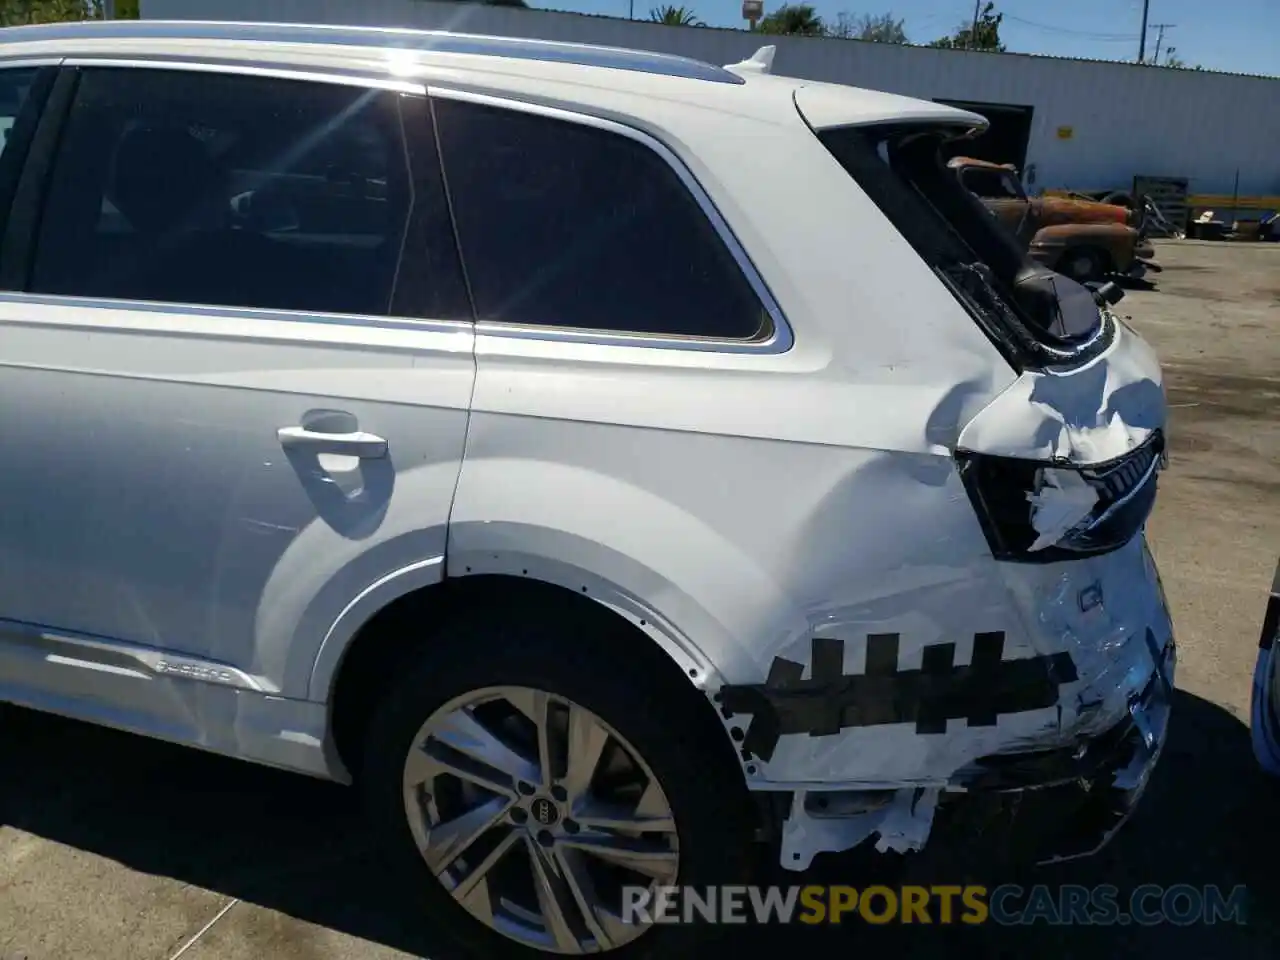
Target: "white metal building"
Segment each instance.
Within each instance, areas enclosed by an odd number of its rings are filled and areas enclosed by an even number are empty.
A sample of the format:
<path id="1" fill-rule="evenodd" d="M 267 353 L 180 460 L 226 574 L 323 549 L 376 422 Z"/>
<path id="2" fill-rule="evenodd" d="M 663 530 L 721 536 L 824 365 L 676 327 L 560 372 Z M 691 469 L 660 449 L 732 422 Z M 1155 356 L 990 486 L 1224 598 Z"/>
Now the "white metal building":
<path id="1" fill-rule="evenodd" d="M 1150 67 L 1122 63 L 934 49 L 823 38 L 767 37 L 742 30 L 664 25 L 595 16 L 430 0 L 141 0 L 144 18 L 298 21 L 413 27 L 583 42 L 655 50 L 722 64 L 744 59 L 765 42 L 777 45 L 774 73 L 874 88 L 923 98 L 961 103 L 993 119 L 993 139 L 984 144 L 987 157 L 1025 166 L 1030 190 L 1129 188 L 1135 175 L 1187 178 L 1192 195 L 1217 194 L 1220 206 L 1237 190 L 1242 198 L 1265 198 L 1242 206 L 1273 206 L 1266 198 L 1280 193 L 1280 79 Z"/>

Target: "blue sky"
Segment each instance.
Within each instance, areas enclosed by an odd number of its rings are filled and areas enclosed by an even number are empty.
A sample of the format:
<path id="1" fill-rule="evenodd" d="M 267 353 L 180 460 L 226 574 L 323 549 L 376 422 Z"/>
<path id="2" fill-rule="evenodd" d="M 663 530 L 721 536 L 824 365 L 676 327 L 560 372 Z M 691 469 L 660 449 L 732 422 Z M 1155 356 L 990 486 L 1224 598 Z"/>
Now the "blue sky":
<path id="1" fill-rule="evenodd" d="M 1181 59 L 1211 69 L 1260 74 L 1280 74 L 1280 58 L 1274 40 L 1280 33 L 1280 0 L 1150 0 L 1150 24 L 1174 24 L 1164 32 L 1164 49 L 1172 45 Z M 1011 51 L 1109 59 L 1136 59 L 1141 24 L 1142 0 L 1073 0 L 1061 4 L 1035 0 L 997 0 L 997 9 L 1006 14 L 1000 35 Z M 974 0 L 810 0 L 824 18 L 834 20 L 841 11 L 853 15 L 890 13 L 903 20 L 910 41 L 925 43 L 949 33 L 973 16 Z M 706 23 L 713 26 L 741 26 L 741 0 L 683 0 Z M 629 0 L 530 0 L 530 6 L 627 17 Z M 681 5 L 681 0 L 634 0 L 635 17 L 645 19 L 651 7 L 667 2 Z M 1154 54 L 1158 31 L 1149 29 L 1147 56 Z M 782 0 L 766 0 L 766 11 L 781 5 Z"/>

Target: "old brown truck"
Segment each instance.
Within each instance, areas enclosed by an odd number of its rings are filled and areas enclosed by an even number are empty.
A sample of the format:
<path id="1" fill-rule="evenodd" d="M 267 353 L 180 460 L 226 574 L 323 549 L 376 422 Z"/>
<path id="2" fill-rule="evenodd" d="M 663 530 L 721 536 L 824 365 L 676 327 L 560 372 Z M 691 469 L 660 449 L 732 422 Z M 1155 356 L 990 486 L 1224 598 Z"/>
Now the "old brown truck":
<path id="1" fill-rule="evenodd" d="M 1144 235 L 1143 211 L 1094 201 L 1049 197 L 1028 197 L 1013 165 L 998 164 L 966 157 L 955 157 L 948 164 L 964 186 L 1016 235 L 1033 259 L 1079 282 L 1098 282 L 1112 275 L 1140 279 L 1149 272 L 1161 270 L 1153 261 L 1154 248 Z"/>

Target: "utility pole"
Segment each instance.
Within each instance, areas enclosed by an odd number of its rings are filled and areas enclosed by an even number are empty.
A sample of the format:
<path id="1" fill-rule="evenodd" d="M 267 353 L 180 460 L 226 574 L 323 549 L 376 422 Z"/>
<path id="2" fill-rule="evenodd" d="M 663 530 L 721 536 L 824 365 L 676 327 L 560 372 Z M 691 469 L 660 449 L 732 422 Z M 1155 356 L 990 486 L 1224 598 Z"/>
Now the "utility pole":
<path id="1" fill-rule="evenodd" d="M 969 41 L 969 49 L 975 49 L 977 45 L 977 40 L 976 33 L 978 25 L 982 0 L 975 0 L 975 6 L 973 19 Z"/>
<path id="2" fill-rule="evenodd" d="M 1140 64 L 1144 63 L 1145 57 L 1146 40 L 1148 29 L 1149 8 L 1150 0 L 1143 0 L 1143 5 L 1142 24 L 1140 36 L 1140 45 L 1137 62 Z"/>
<path id="3" fill-rule="evenodd" d="M 1166 29 L 1172 29 L 1177 24 L 1168 24 L 1163 23 L 1152 25 L 1153 29 L 1157 29 L 1157 42 L 1153 59 L 1153 63 L 1159 65 L 1160 52 L 1163 45 L 1163 37 Z"/>

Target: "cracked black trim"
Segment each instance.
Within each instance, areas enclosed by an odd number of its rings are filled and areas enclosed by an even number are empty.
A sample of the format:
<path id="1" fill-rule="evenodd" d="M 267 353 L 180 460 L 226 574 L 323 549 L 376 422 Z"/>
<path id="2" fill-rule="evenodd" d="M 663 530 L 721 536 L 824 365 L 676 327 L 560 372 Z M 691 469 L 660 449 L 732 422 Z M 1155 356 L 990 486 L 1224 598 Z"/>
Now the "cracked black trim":
<path id="1" fill-rule="evenodd" d="M 803 680 L 804 664 L 775 656 L 765 684 L 725 685 L 717 696 L 727 712 L 752 716 L 742 747 L 766 763 L 771 759 L 781 735 L 829 736 L 848 728 L 914 722 L 918 735 L 945 734 L 948 719 L 965 719 L 970 726 L 994 726 L 999 715 L 1049 708 L 1058 703 L 1060 686 L 1079 679 L 1074 662 L 1068 653 L 1004 660 L 1005 632 L 975 633 L 973 657 L 969 665 L 955 666 L 955 642 L 924 646 L 920 670 L 898 669 L 900 634 L 868 634 L 866 642 L 866 669 L 863 675 L 843 675 L 844 640 L 825 636 L 811 639 L 811 679 Z"/>

